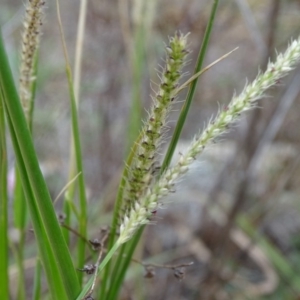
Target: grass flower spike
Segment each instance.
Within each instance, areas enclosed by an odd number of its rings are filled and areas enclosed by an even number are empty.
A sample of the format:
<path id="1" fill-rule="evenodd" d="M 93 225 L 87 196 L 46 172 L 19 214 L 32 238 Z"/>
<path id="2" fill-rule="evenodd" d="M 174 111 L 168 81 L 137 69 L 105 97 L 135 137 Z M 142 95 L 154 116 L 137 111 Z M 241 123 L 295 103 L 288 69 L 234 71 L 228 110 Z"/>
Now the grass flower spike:
<path id="1" fill-rule="evenodd" d="M 153 105 L 149 113 L 149 116 L 143 127 L 134 155 L 133 162 L 128 168 L 129 175 L 126 181 L 124 203 L 121 216 L 121 220 L 131 208 L 138 204 L 136 202 L 143 194 L 146 187 L 150 184 L 155 163 L 157 159 L 157 153 L 165 127 L 167 116 L 171 108 L 171 105 L 174 101 L 173 93 L 178 86 L 178 83 L 181 76 L 181 70 L 185 62 L 185 59 L 188 53 L 186 48 L 187 44 L 187 35 L 177 34 L 169 40 L 170 42 L 166 49 L 167 54 L 165 67 L 160 76 L 161 82 L 158 91 L 153 99 Z"/>
<path id="2" fill-rule="evenodd" d="M 132 208 L 125 218 L 120 227 L 120 235 L 117 243 L 122 244 L 129 240 L 139 227 L 145 224 L 149 223 L 149 219 L 151 212 L 157 208 L 159 204 L 159 199 L 168 194 L 172 191 L 176 181 L 188 171 L 189 166 L 211 141 L 223 134 L 227 131 L 229 125 L 239 119 L 240 114 L 252 108 L 257 100 L 263 97 L 266 90 L 275 84 L 290 71 L 293 69 L 300 59 L 300 38 L 297 40 L 293 41 L 288 48 L 285 53 L 278 55 L 275 63 L 269 63 L 267 69 L 264 73 L 259 74 L 255 80 L 251 84 L 247 85 L 239 96 L 233 98 L 228 106 L 219 112 L 215 119 L 208 124 L 205 130 L 195 137 L 185 155 L 182 155 L 175 166 L 167 170 L 153 186 L 148 188 L 146 193 Z"/>
<path id="3" fill-rule="evenodd" d="M 42 8 L 46 2 L 39 0 L 29 0 L 26 9 L 25 17 L 24 22 L 24 30 L 22 34 L 22 49 L 21 53 L 20 76 L 20 96 L 21 102 L 26 116 L 28 119 L 29 110 L 30 112 L 31 88 L 32 84 L 35 79 L 33 75 L 34 65 L 34 59 L 36 51 L 38 48 L 42 22 Z"/>

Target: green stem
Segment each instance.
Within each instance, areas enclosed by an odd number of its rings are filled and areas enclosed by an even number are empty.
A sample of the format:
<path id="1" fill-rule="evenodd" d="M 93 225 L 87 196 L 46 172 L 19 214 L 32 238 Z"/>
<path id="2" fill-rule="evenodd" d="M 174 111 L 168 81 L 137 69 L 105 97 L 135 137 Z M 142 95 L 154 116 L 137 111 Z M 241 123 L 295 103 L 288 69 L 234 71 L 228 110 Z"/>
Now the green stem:
<path id="1" fill-rule="evenodd" d="M 106 298 L 112 300 L 117 299 L 118 294 L 120 290 L 122 282 L 123 282 L 125 275 L 130 263 L 136 247 L 140 239 L 141 235 L 143 231 L 139 230 L 134 237 L 134 243 L 126 244 L 123 245 L 123 248 L 126 250 L 121 252 L 118 256 L 118 258 L 119 264 L 116 264 L 116 273 L 112 273 L 112 277 L 113 279 L 108 294 Z"/>
<path id="2" fill-rule="evenodd" d="M 24 300 L 26 299 L 26 291 L 25 286 L 26 280 L 24 266 L 24 259 L 25 231 L 24 229 L 20 229 L 20 235 L 19 242 L 17 248 L 16 254 L 17 258 L 18 274 L 18 278 L 17 295 L 17 299 Z"/>
<path id="3" fill-rule="evenodd" d="M 118 253 L 116 261 L 115 261 L 113 270 L 112 270 L 110 278 L 114 278 L 114 275 L 118 273 L 124 261 L 124 259 L 123 261 L 125 251 L 127 244 L 123 244 L 121 247 L 120 251 Z M 107 291 L 106 292 L 104 296 L 99 299 L 101 299 L 105 298 L 110 299 L 107 297 L 109 297 L 111 293 L 112 285 L 114 285 L 115 281 L 114 280 L 112 281 L 111 279 L 111 285 L 109 286 L 109 290 Z"/>
<path id="4" fill-rule="evenodd" d="M 71 212 L 70 205 L 69 201 L 70 201 L 68 196 L 65 195 L 69 195 L 69 193 L 65 193 L 64 201 L 63 203 L 64 221 L 63 221 L 65 225 L 70 226 L 71 226 L 70 222 L 71 218 Z M 63 235 L 66 242 L 69 247 L 70 237 L 70 232 L 66 228 L 62 228 Z"/>
<path id="5" fill-rule="evenodd" d="M 20 236 L 19 237 L 19 243 L 17 249 L 17 257 L 16 259 L 18 263 L 19 273 L 17 292 L 18 298 L 19 300 L 25 299 L 26 292 L 25 291 L 25 274 L 23 262 L 24 255 L 25 239 L 25 234 L 28 218 L 28 212 L 25 197 L 22 186 L 19 172 L 17 166 L 15 166 L 15 179 L 14 198 L 13 202 L 15 226 L 19 229 Z M 29 102 L 29 111 L 27 121 L 27 123 L 32 135 L 32 130 L 33 116 L 36 88 L 36 79 L 31 83 L 31 98 Z M 36 52 L 34 60 L 34 65 L 33 76 L 37 79 L 38 59 L 38 52 Z"/>
<path id="6" fill-rule="evenodd" d="M 69 92 L 71 107 L 73 142 L 74 140 L 74 149 L 77 172 L 81 174 L 78 178 L 79 186 L 79 202 L 80 206 L 79 225 L 79 232 L 81 236 L 86 237 L 87 235 L 87 203 L 84 177 L 81 146 L 80 139 L 79 127 L 78 116 L 78 111 L 74 92 L 74 88 L 71 69 L 68 57 L 68 54 L 64 36 L 63 28 L 60 14 L 59 1 L 56 1 L 57 14 L 58 20 L 65 60 L 66 68 L 66 76 L 67 74 Z M 78 250 L 77 264 L 79 268 L 83 267 L 85 260 L 85 241 L 79 238 L 77 250 Z M 78 276 L 80 286 L 82 283 L 83 275 L 81 272 Z M 71 201 L 68 203 L 71 205 Z"/>
<path id="7" fill-rule="evenodd" d="M 74 145 L 77 170 L 77 172 L 81 174 L 78 178 L 79 186 L 79 198 L 80 208 L 79 229 L 79 233 L 86 238 L 87 234 L 87 203 L 85 187 L 84 175 L 82 159 L 82 153 L 81 149 L 79 128 L 78 119 L 78 115 L 73 86 L 72 80 L 71 69 L 67 64 L 66 69 L 68 80 L 71 105 L 72 125 Z M 85 261 L 85 241 L 79 238 L 78 243 L 78 257 L 77 264 L 80 269 L 83 266 Z M 82 283 L 82 272 L 78 276 L 80 284 Z"/>
<path id="8" fill-rule="evenodd" d="M 128 168 L 125 167 L 123 171 L 122 178 L 119 187 L 117 195 L 116 202 L 114 206 L 112 225 L 110 230 L 110 234 L 108 244 L 108 249 L 112 248 L 115 242 L 115 238 L 119 220 L 119 216 L 120 210 L 122 206 L 123 197 L 123 193 L 126 181 L 126 179 L 128 175 Z M 104 273 L 102 280 L 100 295 L 100 299 L 103 299 L 106 292 L 106 287 L 110 276 L 111 262 L 109 262 L 106 267 Z M 126 166 L 131 165 L 138 143 L 138 142 L 141 138 L 142 135 L 140 134 L 137 140 L 137 141 L 132 148 L 127 159 L 126 164 Z"/>
<path id="9" fill-rule="evenodd" d="M 27 208 L 26 201 L 21 182 L 21 180 L 17 165 L 15 167 L 15 183 L 13 203 L 14 221 L 16 227 L 19 231 L 19 240 L 17 249 L 16 254 L 17 254 L 16 258 L 18 269 L 18 285 L 17 289 L 18 299 L 25 299 L 25 274 L 23 262 L 24 250 L 24 246 L 26 222 L 28 213 Z"/>
<path id="10" fill-rule="evenodd" d="M 0 87 L 0 280 L 1 284 L 0 295 L 0 299 L 9 299 L 9 285 L 8 262 L 8 209 L 7 202 L 8 204 L 7 189 L 7 163 L 6 140 L 5 128 L 4 105 L 4 98 L 2 93 L 1 84 Z"/>
<path id="11" fill-rule="evenodd" d="M 28 118 L 28 122 L 29 128 L 32 134 L 33 115 L 35 102 L 36 89 L 37 85 L 37 81 L 38 65 L 38 56 L 39 52 L 38 51 L 35 53 L 34 64 L 34 70 L 33 75 L 35 79 L 36 80 L 33 80 L 31 87 L 31 96 L 29 110 Z"/>
<path id="12" fill-rule="evenodd" d="M 35 271 L 34 278 L 33 294 L 32 299 L 35 300 L 40 300 L 41 298 L 41 275 L 42 267 L 40 259 L 37 256 L 36 261 Z"/>
<path id="13" fill-rule="evenodd" d="M 135 50 L 132 56 L 132 89 L 133 93 L 132 96 L 132 100 L 129 119 L 129 124 L 127 132 L 128 132 L 127 140 L 127 144 L 126 155 L 129 151 L 131 146 L 137 137 L 140 129 L 142 113 L 141 104 L 141 91 L 142 75 L 144 63 L 144 40 L 145 36 L 144 29 L 144 24 L 141 24 L 137 29 L 136 27 L 134 38 Z"/>

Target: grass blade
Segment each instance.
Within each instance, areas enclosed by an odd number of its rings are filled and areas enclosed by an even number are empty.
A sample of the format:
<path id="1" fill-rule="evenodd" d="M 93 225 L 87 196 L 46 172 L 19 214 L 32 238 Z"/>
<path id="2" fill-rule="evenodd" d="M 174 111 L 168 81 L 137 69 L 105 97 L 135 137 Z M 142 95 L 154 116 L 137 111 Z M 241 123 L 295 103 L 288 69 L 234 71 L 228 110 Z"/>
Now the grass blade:
<path id="1" fill-rule="evenodd" d="M 112 273 L 112 276 L 116 276 L 114 280 L 113 280 L 109 290 L 108 292 L 107 299 L 113 300 L 117 298 L 123 281 L 130 263 L 136 247 L 138 243 L 143 232 L 143 230 L 139 230 L 134 237 L 133 240 L 136 243 L 127 243 L 123 245 L 119 255 L 116 265 L 117 268 L 115 272 Z M 122 251 L 123 247 L 125 251 Z M 120 265 L 117 265 L 119 261 Z M 122 254 L 125 253 L 125 255 Z"/>
<path id="2" fill-rule="evenodd" d="M 60 276 L 58 267 L 51 248 L 50 245 L 49 240 L 46 234 L 45 229 L 36 204 L 36 201 L 32 201 L 29 206 L 30 210 L 32 216 L 36 216 L 32 219 L 34 230 L 35 235 L 39 243 L 39 250 L 43 263 L 47 278 L 48 279 L 49 289 L 54 300 L 55 299 L 68 299 L 62 280 Z M 26 197 L 28 199 L 36 200 L 30 185 L 29 179 L 26 172 L 25 164 L 23 163 L 21 154 L 18 147 L 17 140 L 11 120 L 9 114 L 7 118 L 10 130 L 10 134 L 15 151 L 18 167 L 20 171 L 20 174 Z"/>
<path id="3" fill-rule="evenodd" d="M 97 271 L 97 274 L 98 276 L 105 267 L 117 250 L 118 250 L 119 244 L 115 243 L 114 245 L 107 254 L 101 263 Z M 77 296 L 76 300 L 82 300 L 88 293 L 92 285 L 94 278 L 92 277 L 85 285 L 78 297 Z M 103 298 L 106 299 L 108 298 Z"/>
<path id="4" fill-rule="evenodd" d="M 7 164 L 6 141 L 5 128 L 4 105 L 4 101 L 1 88 L 0 89 L 0 192 L 0 255 L 0 280 L 1 284 L 0 295 L 0 299 L 9 299 L 9 286 L 8 263 L 8 209 L 7 205 L 8 201 L 7 190 Z"/>
<path id="5" fill-rule="evenodd" d="M 24 192 L 23 192 L 21 180 L 17 166 L 15 166 L 15 183 L 14 192 L 13 207 L 15 227 L 19 229 L 19 238 L 17 250 L 17 259 L 19 269 L 18 274 L 18 279 L 17 296 L 19 300 L 25 299 L 26 295 L 25 288 L 25 274 L 23 262 L 24 256 L 24 245 L 26 230 L 28 219 L 28 212 Z M 31 98 L 29 102 L 29 106 L 27 122 L 31 132 L 32 132 L 32 127 L 34 104 L 36 88 L 36 80 L 33 80 L 31 84 Z M 34 66 L 33 77 L 37 78 L 38 53 L 36 53 L 34 61 Z"/>
<path id="6" fill-rule="evenodd" d="M 41 299 L 41 275 L 42 267 L 40 259 L 37 256 L 36 261 L 35 272 L 34 279 L 33 294 L 32 298 L 33 300 L 37 300 Z"/>
<path id="7" fill-rule="evenodd" d="M 80 3 L 80 8 L 78 22 L 76 44 L 75 58 L 74 69 L 74 91 L 77 110 L 79 106 L 80 88 L 81 69 L 83 45 L 85 30 L 86 14 L 87 4 L 87 0 L 82 0 Z M 71 183 L 68 187 L 64 197 L 64 211 L 65 217 L 64 224 L 71 226 L 70 222 L 71 216 L 71 202 L 73 202 L 75 191 L 75 184 Z M 68 181 L 72 180 L 76 174 L 76 162 L 74 144 L 74 140 L 71 136 L 70 147 L 69 170 Z M 69 230 L 63 229 L 63 233 L 66 241 L 69 243 L 69 235 L 70 237 Z"/>
<path id="8" fill-rule="evenodd" d="M 133 92 L 130 112 L 128 128 L 127 145 L 126 153 L 130 152 L 128 151 L 138 135 L 140 129 L 141 123 L 142 112 L 141 103 L 141 88 L 142 76 L 144 64 L 143 65 L 144 59 L 144 31 L 143 29 L 144 25 L 143 25 L 137 29 L 135 35 L 135 55 L 133 56 L 132 69 L 132 74 Z"/>
<path id="9" fill-rule="evenodd" d="M 108 249 L 112 248 L 115 242 L 115 238 L 118 224 L 120 210 L 122 205 L 123 197 L 123 193 L 127 176 L 128 176 L 128 168 L 124 168 L 121 181 L 119 186 L 115 205 L 114 206 L 113 218 L 111 227 L 110 232 L 108 244 Z M 101 298 L 105 298 L 104 297 L 106 290 L 106 286 L 108 282 L 109 276 L 110 278 L 111 260 L 107 265 L 105 269 L 104 274 L 102 279 L 101 290 L 100 292 Z M 142 134 L 140 134 L 132 148 L 127 159 L 126 164 L 127 165 L 131 165 L 139 140 L 140 142 L 141 135 Z M 122 250 L 123 248 L 125 246 L 122 246 Z"/>
<path id="10" fill-rule="evenodd" d="M 80 205 L 79 226 L 79 232 L 81 236 L 86 237 L 87 235 L 87 203 L 85 187 L 84 175 L 82 159 L 82 155 L 79 129 L 78 114 L 73 84 L 71 67 L 70 66 L 65 41 L 61 19 L 59 5 L 59 0 L 56 1 L 57 7 L 57 14 L 61 36 L 65 59 L 66 67 L 66 73 L 67 75 L 69 92 L 71 108 L 72 126 L 72 135 L 74 143 L 74 151 L 77 171 L 80 175 L 78 179 L 79 185 L 79 201 Z M 78 239 L 78 254 L 77 265 L 79 268 L 83 267 L 85 260 L 85 248 L 86 244 L 83 239 Z M 83 273 L 78 274 L 79 283 L 81 284 L 83 277 Z"/>
<path id="11" fill-rule="evenodd" d="M 41 172 L 31 137 L 12 76 L 4 46 L 1 33 L 0 35 L 0 81 L 4 95 L 4 99 L 11 135 L 21 177 L 22 183 L 38 243 L 42 261 L 47 275 L 48 283 L 53 295 L 57 296 L 61 293 L 60 299 L 75 298 L 79 291 L 79 286 L 77 276 L 67 247 L 65 242 L 54 210 L 49 192 Z"/>

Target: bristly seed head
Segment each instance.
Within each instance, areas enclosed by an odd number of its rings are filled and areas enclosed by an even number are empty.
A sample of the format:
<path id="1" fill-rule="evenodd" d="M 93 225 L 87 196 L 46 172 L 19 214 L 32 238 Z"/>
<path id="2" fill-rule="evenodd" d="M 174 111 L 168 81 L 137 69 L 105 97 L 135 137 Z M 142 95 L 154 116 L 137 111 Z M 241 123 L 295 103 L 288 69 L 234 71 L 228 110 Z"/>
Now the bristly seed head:
<path id="1" fill-rule="evenodd" d="M 167 195 L 173 190 L 173 186 L 177 181 L 181 177 L 189 170 L 189 166 L 204 149 L 207 145 L 226 132 L 228 126 L 238 120 L 239 116 L 244 112 L 254 107 L 255 102 L 259 99 L 261 99 L 268 88 L 274 85 L 291 70 L 293 69 L 300 59 L 300 37 L 299 39 L 292 42 L 284 54 L 279 54 L 275 63 L 269 63 L 266 72 L 258 75 L 256 79 L 251 84 L 247 85 L 239 96 L 233 97 L 230 103 L 225 109 L 221 110 L 215 119 L 209 123 L 202 133 L 195 137 L 188 149 L 186 154 L 181 155 L 177 163 L 171 168 L 166 170 L 157 181 L 151 186 L 146 188 L 146 192 L 138 199 L 139 203 L 139 207 L 134 207 L 126 212 L 126 216 L 123 221 L 120 227 L 120 235 L 117 243 L 120 244 L 127 242 L 141 225 L 149 223 L 149 217 L 151 217 L 151 212 L 158 208 L 159 199 Z M 175 275 L 180 279 L 184 274 L 178 269 Z M 170 42 L 170 47 L 172 50 L 172 42 Z M 172 41 L 176 40 L 176 36 Z"/>
<path id="2" fill-rule="evenodd" d="M 159 90 L 153 100 L 153 105 L 150 111 L 148 120 L 146 121 L 139 139 L 139 144 L 136 149 L 132 160 L 132 164 L 128 167 L 128 177 L 126 181 L 124 196 L 128 201 L 123 201 L 123 211 L 128 215 L 133 206 L 136 210 L 136 207 L 133 203 L 139 202 L 140 197 L 144 194 L 147 188 L 151 183 L 153 176 L 153 169 L 155 164 L 158 160 L 158 151 L 165 129 L 166 119 L 171 108 L 170 106 L 175 98 L 173 94 L 178 85 L 178 82 L 181 76 L 181 70 L 187 55 L 186 47 L 187 43 L 187 37 L 181 34 L 177 34 L 169 40 L 169 44 L 166 48 L 167 57 L 166 58 L 166 64 L 160 76 L 161 82 L 159 86 Z M 121 222 L 124 221 L 121 217 Z"/>

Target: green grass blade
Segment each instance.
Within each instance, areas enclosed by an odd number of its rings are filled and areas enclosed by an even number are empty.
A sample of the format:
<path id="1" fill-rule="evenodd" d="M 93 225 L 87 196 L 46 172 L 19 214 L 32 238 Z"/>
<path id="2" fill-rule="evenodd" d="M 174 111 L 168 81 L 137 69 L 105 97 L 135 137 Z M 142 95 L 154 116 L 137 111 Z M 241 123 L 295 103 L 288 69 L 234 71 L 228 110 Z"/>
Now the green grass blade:
<path id="1" fill-rule="evenodd" d="M 124 169 L 124 170 L 122 179 L 119 188 L 115 205 L 114 206 L 114 211 L 111 229 L 108 244 L 108 249 L 110 249 L 113 247 L 115 240 L 116 233 L 118 221 L 119 211 L 121 207 L 123 191 L 125 183 L 125 179 L 124 174 L 126 177 L 127 173 L 127 168 Z M 100 294 L 100 299 L 103 299 L 106 292 L 106 288 L 110 277 L 111 267 L 112 262 L 110 261 L 109 261 L 104 271 L 104 274 L 102 278 Z"/>
<path id="2" fill-rule="evenodd" d="M 114 245 L 106 255 L 105 257 L 98 268 L 97 274 L 98 276 L 105 267 L 117 250 L 118 250 L 119 244 L 115 243 Z M 82 297 L 86 296 L 92 285 L 93 279 L 95 278 L 91 277 L 89 281 L 87 282 L 79 295 L 76 299 L 76 300 L 80 300 L 85 299 Z"/>
<path id="3" fill-rule="evenodd" d="M 17 263 L 18 270 L 18 274 L 17 293 L 17 299 L 24 300 L 26 299 L 26 291 L 25 287 L 26 281 L 24 266 L 24 254 L 25 236 L 25 230 L 23 229 L 21 230 L 20 231 L 20 235 L 18 243 L 18 247 L 16 247 L 15 255 Z M 25 197 L 24 195 L 24 199 L 25 201 Z"/>
<path id="4" fill-rule="evenodd" d="M 0 280 L 1 284 L 0 293 L 0 299 L 9 299 L 9 285 L 8 262 L 8 209 L 7 205 L 8 201 L 7 188 L 7 164 L 6 141 L 5 127 L 4 106 L 4 100 L 2 96 L 2 91 L 0 87 Z"/>
<path id="5" fill-rule="evenodd" d="M 33 294 L 32 299 L 35 300 L 40 300 L 41 298 L 41 275 L 42 267 L 40 259 L 37 256 L 36 261 L 35 272 L 34 277 Z"/>
<path id="6" fill-rule="evenodd" d="M 123 244 L 120 249 L 117 256 L 117 259 L 115 260 L 113 270 L 111 271 L 110 278 L 115 278 L 113 274 L 118 274 L 118 273 L 121 268 L 124 261 L 123 259 L 125 251 L 127 244 Z M 108 298 L 111 293 L 112 286 L 114 285 L 115 281 L 110 280 L 109 284 L 110 282 L 109 290 L 104 292 L 106 293 L 101 297 L 99 298 L 101 299 L 105 297 L 106 298 Z"/>
<path id="7" fill-rule="evenodd" d="M 181 110 L 173 135 L 166 154 L 163 163 L 161 167 L 161 173 L 163 173 L 169 166 L 179 139 L 185 122 L 192 102 L 195 92 L 198 80 L 198 78 L 191 83 L 186 99 L 186 100 Z M 208 24 L 205 33 L 203 41 L 201 48 L 199 52 L 194 74 L 198 73 L 202 68 L 207 49 L 211 34 L 219 1 L 220 0 L 214 0 Z"/>
<path id="8" fill-rule="evenodd" d="M 17 296 L 19 300 L 25 299 L 26 292 L 25 291 L 25 274 L 23 262 L 24 262 L 24 250 L 26 229 L 28 218 L 28 212 L 24 193 L 22 187 L 20 176 L 16 165 L 15 168 L 15 184 L 14 191 L 13 208 L 15 227 L 19 229 L 19 238 L 17 250 L 17 259 L 16 257 L 18 268 L 18 277 Z M 31 132 L 32 130 L 32 125 L 34 105 L 35 96 L 36 88 L 36 80 L 33 80 L 31 87 L 31 98 L 29 102 L 29 110 L 27 122 Z M 37 79 L 37 66 L 38 58 L 36 53 L 34 63 L 34 72 L 33 77 Z"/>
<path id="9" fill-rule="evenodd" d="M 142 230 L 139 230 L 136 234 L 134 239 L 132 240 L 136 243 L 127 243 L 122 246 L 123 248 L 124 246 L 124 251 L 121 250 L 116 265 L 117 269 L 116 267 L 115 274 L 113 271 L 112 276 L 113 280 L 106 298 L 112 300 L 113 300 L 117 299 L 120 289 L 128 268 L 137 245 L 143 232 Z M 122 254 L 125 253 L 125 255 Z"/>
<path id="10" fill-rule="evenodd" d="M 113 217 L 110 232 L 108 244 L 108 249 L 112 248 L 115 242 L 115 238 L 119 219 L 119 213 L 122 205 L 123 197 L 123 192 L 126 181 L 126 179 L 128 175 L 128 168 L 124 168 L 121 181 L 119 186 L 115 204 L 114 207 Z M 108 281 L 110 277 L 111 261 L 106 266 L 102 280 L 100 295 L 101 300 L 104 296 L 106 292 L 106 288 Z M 126 161 L 127 166 L 131 165 L 138 143 L 141 137 L 141 134 L 140 134 L 133 146 Z"/>
<path id="11" fill-rule="evenodd" d="M 71 226 L 71 212 L 69 199 L 65 194 L 63 205 L 64 220 L 63 223 L 68 226 Z M 63 235 L 65 240 L 67 244 L 68 245 L 69 245 L 70 239 L 70 231 L 65 228 L 62 228 Z"/>
<path id="12" fill-rule="evenodd" d="M 35 99 L 37 83 L 38 69 L 38 56 L 39 52 L 37 51 L 35 54 L 33 76 L 36 79 L 32 81 L 31 88 L 31 96 L 29 109 L 28 120 L 28 124 L 31 132 L 32 132 L 33 116 L 34 111 Z"/>
<path id="13" fill-rule="evenodd" d="M 72 127 L 74 144 L 76 161 L 77 171 L 81 175 L 78 177 L 79 187 L 79 196 L 80 208 L 79 229 L 79 233 L 86 238 L 87 234 L 87 203 L 85 187 L 84 175 L 82 158 L 79 129 L 77 110 L 71 74 L 70 68 L 67 65 L 67 74 L 69 86 L 70 99 L 71 103 Z M 86 244 L 84 240 L 80 239 L 78 241 L 78 258 L 77 263 L 79 268 L 83 267 L 85 260 L 85 248 Z M 83 276 L 81 272 L 78 277 L 81 284 Z"/>
<path id="14" fill-rule="evenodd" d="M 79 232 L 82 236 L 87 237 L 87 201 L 86 197 L 85 184 L 83 170 L 82 158 L 80 142 L 78 121 L 77 112 L 73 87 L 71 79 L 71 73 L 68 77 L 69 79 L 69 85 L 71 102 L 72 122 L 73 135 L 74 141 L 76 162 L 77 166 L 77 172 L 81 174 L 78 178 L 79 186 L 79 195 L 80 211 L 79 228 Z M 79 238 L 78 245 L 78 267 L 83 267 L 85 260 L 85 241 Z M 82 281 L 82 277 L 79 275 L 80 282 Z"/>
<path id="15" fill-rule="evenodd" d="M 72 73 L 68 57 L 67 49 L 65 41 L 62 23 L 60 14 L 59 1 L 56 1 L 57 14 L 62 43 L 64 53 L 66 68 L 66 76 L 67 74 L 69 92 L 71 108 L 72 130 L 72 134 L 74 145 L 74 151 L 76 163 L 77 173 L 81 175 L 78 177 L 79 187 L 79 201 L 80 205 L 79 226 L 79 232 L 81 236 L 86 237 L 87 235 L 87 203 L 85 185 L 82 157 L 79 128 L 78 113 L 73 84 Z M 85 260 L 85 248 L 86 244 L 83 239 L 78 239 L 78 254 L 77 265 L 79 268 L 83 267 Z M 78 277 L 80 285 L 82 285 L 83 273 L 79 273 Z M 67 203 L 71 204 L 72 199 Z"/>
<path id="16" fill-rule="evenodd" d="M 86 14 L 87 4 L 87 0 L 83 0 L 80 4 L 80 7 L 78 21 L 76 43 L 75 57 L 74 70 L 74 90 L 76 105 L 78 110 L 80 100 L 79 102 L 80 94 L 80 83 L 81 73 L 82 55 L 84 40 L 85 32 Z M 75 184 L 71 184 L 67 190 L 65 194 L 64 201 L 64 211 L 65 217 L 64 224 L 71 226 L 70 222 L 71 218 L 71 202 L 73 203 L 74 196 L 75 192 Z M 70 145 L 69 171 L 68 179 L 71 180 L 76 176 L 76 167 L 75 154 L 74 143 L 73 138 L 71 138 Z M 63 233 L 66 240 L 68 244 L 69 242 L 70 235 L 68 230 L 63 229 Z"/>
<path id="17" fill-rule="evenodd" d="M 78 178 L 79 186 L 79 200 L 80 204 L 79 227 L 79 232 L 82 236 L 87 237 L 87 201 L 86 196 L 84 176 L 82 158 L 82 153 L 81 148 L 79 128 L 78 115 L 73 85 L 71 70 L 69 65 L 67 61 L 66 70 L 68 80 L 71 109 L 72 129 L 74 145 L 76 163 L 77 171 L 80 174 Z M 83 267 L 85 260 L 85 241 L 79 238 L 78 243 L 78 256 L 77 265 L 79 268 Z M 78 274 L 79 282 L 82 283 L 83 273 Z"/>
<path id="18" fill-rule="evenodd" d="M 143 29 L 144 27 L 143 25 L 136 29 L 135 38 L 135 52 L 133 56 L 132 69 L 132 100 L 129 118 L 129 123 L 127 133 L 128 131 L 127 142 L 127 150 L 126 155 L 129 151 L 131 146 L 137 137 L 139 133 L 141 125 L 142 114 L 141 99 L 141 93 L 142 75 L 144 67 L 144 38 L 145 34 Z"/>
<path id="19" fill-rule="evenodd" d="M 41 172 L 31 137 L 13 80 L 6 53 L 3 44 L 2 36 L 0 33 L 0 81 L 4 95 L 7 117 L 8 115 L 9 125 L 22 182 L 23 187 L 30 212 L 44 267 L 45 268 L 49 285 L 53 293 L 58 290 L 62 293 L 61 299 L 65 298 L 61 288 L 63 286 L 69 299 L 75 298 L 79 291 L 79 286 L 77 276 L 67 247 L 65 242 L 54 210 L 49 192 Z M 52 259 L 53 266 L 49 264 L 46 254 Z M 55 268 L 56 274 L 52 273 Z"/>
<path id="20" fill-rule="evenodd" d="M 24 256 L 24 251 L 26 228 L 27 223 L 28 219 L 28 211 L 25 197 L 22 186 L 20 175 L 17 166 L 15 166 L 15 182 L 13 202 L 13 206 L 14 220 L 15 226 L 19 231 L 18 247 L 16 249 L 16 258 L 18 270 L 18 275 L 17 294 L 19 300 L 25 299 L 25 279 L 24 260 L 23 262 Z"/>
<path id="21" fill-rule="evenodd" d="M 20 231 L 24 229 L 26 227 L 27 215 L 27 209 L 25 197 L 23 191 L 19 172 L 18 171 L 17 167 L 15 167 L 15 180 L 14 197 L 13 207 L 14 219 L 15 227 L 19 229 Z"/>
<path id="22" fill-rule="evenodd" d="M 39 249 L 45 271 L 48 281 L 50 291 L 53 299 L 69 299 L 67 296 L 63 281 L 60 276 L 60 271 L 58 267 L 54 256 L 41 218 L 36 204 L 36 200 L 29 203 L 30 212 L 33 217 L 32 220 L 35 235 L 38 241 Z M 27 199 L 35 200 L 34 197 L 35 197 L 31 188 L 25 167 L 22 157 L 17 144 L 17 138 L 14 131 L 11 120 L 9 114 L 7 118 L 10 131 L 11 138 L 14 148 L 18 166 L 25 194 Z"/>
<path id="23" fill-rule="evenodd" d="M 14 219 L 16 228 L 22 230 L 25 228 L 27 219 L 28 217 L 27 212 L 27 208 L 25 200 L 25 197 L 22 189 L 22 185 L 20 180 L 20 176 L 18 171 L 16 167 L 15 170 L 15 180 L 14 199 L 13 204 L 14 202 Z M 32 133 L 32 122 L 33 118 L 34 104 L 36 89 L 36 80 L 33 80 L 31 88 L 31 95 L 29 111 L 28 118 L 28 124 L 29 128 Z M 38 57 L 36 53 L 35 60 L 34 68 L 34 72 L 33 76 L 37 79 Z"/>

